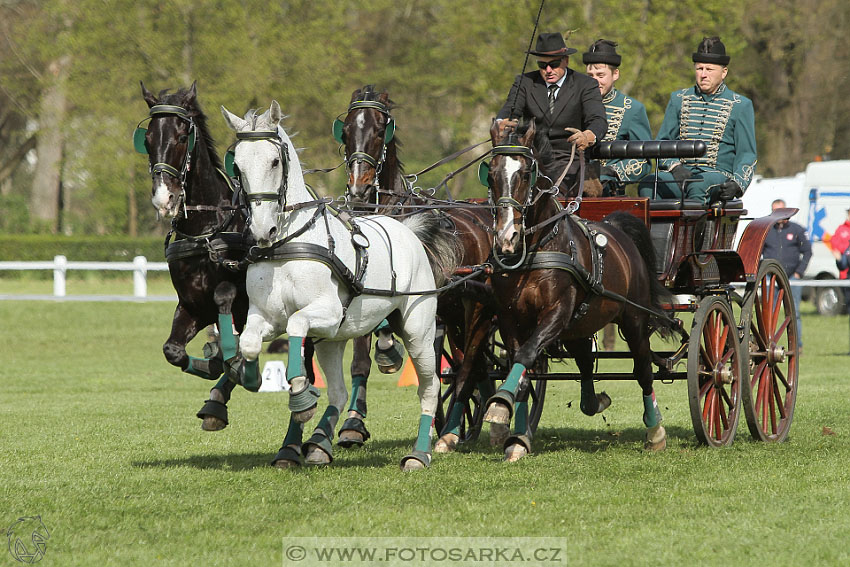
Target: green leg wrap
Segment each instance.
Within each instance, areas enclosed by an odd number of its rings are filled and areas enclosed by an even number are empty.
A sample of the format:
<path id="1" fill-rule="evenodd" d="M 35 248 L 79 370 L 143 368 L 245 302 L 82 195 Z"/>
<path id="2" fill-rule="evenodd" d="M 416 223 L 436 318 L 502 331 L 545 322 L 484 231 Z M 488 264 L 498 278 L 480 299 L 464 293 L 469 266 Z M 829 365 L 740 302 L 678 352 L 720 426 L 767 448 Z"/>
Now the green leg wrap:
<path id="1" fill-rule="evenodd" d="M 515 402 L 514 423 L 513 433 L 519 435 L 526 435 L 528 427 L 528 402 L 526 401 Z"/>
<path id="2" fill-rule="evenodd" d="M 655 398 L 654 390 L 650 396 L 645 395 L 643 396 L 644 410 L 643 420 L 646 427 L 651 428 L 656 426 L 663 420 Z"/>
<path id="3" fill-rule="evenodd" d="M 289 424 L 283 443 L 283 447 L 296 445 L 300 446 L 302 444 L 303 432 L 303 424 L 296 422 L 291 416 Z"/>
<path id="4" fill-rule="evenodd" d="M 364 419 L 366 416 L 367 407 L 366 402 L 366 393 L 367 377 L 361 376 L 352 376 L 352 387 L 350 404 L 347 411 L 357 411 Z"/>
<path id="5" fill-rule="evenodd" d="M 334 407 L 329 405 L 326 409 L 321 419 L 316 428 L 316 432 L 321 431 L 328 439 L 332 439 L 334 430 L 339 418 L 339 411 Z"/>
<path id="6" fill-rule="evenodd" d="M 245 361 L 243 368 L 242 383 L 244 388 L 252 392 L 256 392 L 259 390 L 261 383 L 261 378 L 259 370 L 259 360 L 257 359 L 251 361 Z"/>
<path id="7" fill-rule="evenodd" d="M 218 379 L 223 371 L 223 368 L 220 360 L 211 360 L 204 358 L 198 358 L 189 356 L 189 362 L 184 372 L 209 380 L 214 380 Z"/>
<path id="8" fill-rule="evenodd" d="M 218 321 L 221 348 L 223 360 L 228 360 L 237 355 L 237 344 L 233 329 L 233 318 L 231 314 L 219 314 Z"/>
<path id="9" fill-rule="evenodd" d="M 458 402 L 453 404 L 450 412 L 443 429 L 440 433 L 441 436 L 451 432 L 456 435 L 460 435 L 460 425 L 465 405 Z"/>
<path id="10" fill-rule="evenodd" d="M 493 382 L 488 378 L 479 382 L 477 386 L 482 400 L 486 400 L 490 398 L 495 392 L 495 387 Z"/>
<path id="11" fill-rule="evenodd" d="M 519 382 L 526 372 L 526 368 L 521 364 L 515 363 L 511 369 L 504 383 L 500 386 L 499 390 L 510 392 L 515 399 L 519 386 Z"/>
<path id="12" fill-rule="evenodd" d="M 287 370 L 287 380 L 289 381 L 293 378 L 299 376 L 304 376 L 304 366 L 303 353 L 304 337 L 289 337 L 289 348 Z"/>
<path id="13" fill-rule="evenodd" d="M 423 414 L 420 417 L 419 430 L 416 443 L 414 447 L 414 451 L 418 451 L 424 453 L 431 453 L 431 429 L 434 417 Z"/>

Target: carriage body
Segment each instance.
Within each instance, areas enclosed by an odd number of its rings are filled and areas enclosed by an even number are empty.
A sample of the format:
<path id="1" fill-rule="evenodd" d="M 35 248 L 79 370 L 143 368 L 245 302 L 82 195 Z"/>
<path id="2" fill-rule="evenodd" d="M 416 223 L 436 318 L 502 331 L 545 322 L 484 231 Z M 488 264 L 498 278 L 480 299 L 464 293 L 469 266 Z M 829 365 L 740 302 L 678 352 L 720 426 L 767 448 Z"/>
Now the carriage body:
<path id="1" fill-rule="evenodd" d="M 587 221 L 600 221 L 611 212 L 624 211 L 638 218 L 648 226 L 657 255 L 656 276 L 672 294 L 673 300 L 663 306 L 666 315 L 676 320 L 679 343 L 668 350 L 653 352 L 654 378 L 663 382 L 687 380 L 691 418 L 698 441 L 711 446 L 727 446 L 733 442 L 742 409 L 752 436 L 761 441 L 783 441 L 788 435 L 795 407 L 799 362 L 795 307 L 785 270 L 775 261 L 761 259 L 764 240 L 775 223 L 791 217 L 796 209 L 782 209 L 751 222 L 736 248 L 733 243 L 739 220 L 748 214 L 738 199 L 710 208 L 698 202 L 623 197 L 583 198 L 576 214 Z M 551 372 L 545 359 L 531 373 L 530 399 L 535 427 L 542 411 L 546 380 L 581 380 L 579 372 Z M 508 367 L 495 336 L 490 338 L 488 381 L 502 379 Z M 478 432 L 481 402 L 471 401 L 467 411 L 468 430 Z M 630 372 L 596 372 L 595 380 L 634 380 Z M 631 358 L 630 352 L 595 352 L 597 360 Z M 444 367 L 441 378 L 450 384 L 455 371 Z M 438 356 L 453 358 L 451 351 L 438 348 Z"/>

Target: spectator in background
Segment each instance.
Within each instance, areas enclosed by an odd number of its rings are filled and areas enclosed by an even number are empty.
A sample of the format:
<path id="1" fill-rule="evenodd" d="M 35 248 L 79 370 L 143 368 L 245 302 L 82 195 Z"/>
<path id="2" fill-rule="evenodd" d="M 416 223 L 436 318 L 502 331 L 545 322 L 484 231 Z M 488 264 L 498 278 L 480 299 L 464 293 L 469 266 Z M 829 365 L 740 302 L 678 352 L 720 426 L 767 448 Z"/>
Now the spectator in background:
<path id="1" fill-rule="evenodd" d="M 776 223 L 766 237 L 763 249 L 763 258 L 777 260 L 784 268 L 790 280 L 797 280 L 801 279 L 806 270 L 812 254 L 811 244 L 803 227 L 787 220 L 783 220 Z M 800 304 L 802 293 L 802 286 L 791 286 L 797 317 L 798 343 L 799 352 L 802 352 L 802 329 L 800 313 Z M 773 200 L 771 205 L 772 211 L 786 207 L 786 203 L 781 199 Z"/>
<path id="2" fill-rule="evenodd" d="M 844 280 L 850 279 L 850 208 L 847 211 L 847 220 L 837 228 L 831 239 L 832 252 L 836 260 L 836 264 L 840 272 L 840 278 Z M 850 288 L 844 286 L 842 289 L 844 295 L 846 312 L 850 315 Z"/>

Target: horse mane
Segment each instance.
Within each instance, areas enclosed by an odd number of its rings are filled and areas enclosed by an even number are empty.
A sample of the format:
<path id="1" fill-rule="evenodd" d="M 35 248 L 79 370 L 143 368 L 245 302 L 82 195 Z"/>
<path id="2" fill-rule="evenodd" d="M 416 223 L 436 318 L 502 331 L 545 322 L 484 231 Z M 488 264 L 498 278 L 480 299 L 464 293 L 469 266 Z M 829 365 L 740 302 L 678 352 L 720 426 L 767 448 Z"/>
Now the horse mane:
<path id="1" fill-rule="evenodd" d="M 167 104 L 180 106 L 186 109 L 192 117 L 201 137 L 206 141 L 208 154 L 213 167 L 220 170 L 224 168 L 216 148 L 216 142 L 212 136 L 207 124 L 207 118 L 203 111 L 196 97 L 189 97 L 189 89 L 181 88 L 175 93 L 169 94 L 169 89 L 161 90 L 158 97 L 161 104 Z"/>

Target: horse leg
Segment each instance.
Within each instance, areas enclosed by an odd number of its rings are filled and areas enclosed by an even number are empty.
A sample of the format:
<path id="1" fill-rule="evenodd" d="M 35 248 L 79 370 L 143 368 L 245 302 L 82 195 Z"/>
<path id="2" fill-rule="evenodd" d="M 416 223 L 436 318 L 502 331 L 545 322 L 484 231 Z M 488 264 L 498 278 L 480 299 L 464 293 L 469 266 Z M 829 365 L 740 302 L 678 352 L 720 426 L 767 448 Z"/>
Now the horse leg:
<path id="1" fill-rule="evenodd" d="M 459 440 L 460 426 L 464 412 L 477 384 L 476 377 L 480 377 L 480 383 L 490 385 L 486 366 L 481 355 L 481 345 L 487 340 L 491 326 L 490 318 L 483 311 L 484 307 L 477 303 L 472 309 L 471 315 L 467 317 L 463 356 L 463 360 L 455 381 L 455 389 L 454 402 L 434 448 L 434 453 L 447 453 L 455 451 Z"/>
<path id="2" fill-rule="evenodd" d="M 239 341 L 235 335 L 234 320 L 232 312 L 232 304 L 237 292 L 236 287 L 230 282 L 222 282 L 215 290 L 214 299 L 219 309 L 218 323 L 221 349 L 220 355 L 224 362 L 225 373 L 231 382 L 240 384 L 246 389 L 253 392 L 258 391 L 261 384 L 261 378 L 259 370 L 259 347 L 256 352 L 249 351 L 252 357 L 245 353 L 245 341 Z M 255 318 L 259 319 L 260 325 L 265 324 L 265 328 L 270 327 L 260 316 L 255 314 Z M 249 327 L 246 323 L 243 333 L 242 340 L 248 333 Z M 261 345 L 261 337 L 257 344 Z"/>
<path id="3" fill-rule="evenodd" d="M 634 362 L 633 373 L 641 387 L 644 411 L 643 420 L 647 429 L 646 436 L 645 449 L 649 451 L 660 451 L 666 449 L 666 429 L 661 425 L 662 417 L 655 396 L 651 363 L 651 350 L 645 317 L 631 317 L 625 315 L 621 324 L 621 330 L 632 354 Z"/>
<path id="4" fill-rule="evenodd" d="M 601 413 L 611 405 L 611 398 L 604 392 L 597 395 L 593 378 L 593 364 L 592 339 L 580 340 L 572 341 L 565 345 L 568 351 L 572 354 L 581 375 L 581 394 L 580 409 L 585 415 L 592 416 Z"/>
<path id="5" fill-rule="evenodd" d="M 332 443 L 333 433 L 342 410 L 347 400 L 342 368 L 342 360 L 346 343 L 342 341 L 326 342 L 316 344 L 316 350 L 321 367 L 327 377 L 328 389 L 328 406 L 309 440 L 303 446 L 306 465 L 320 465 L 329 464 L 333 461 L 332 450 Z"/>
<path id="6" fill-rule="evenodd" d="M 404 360 L 404 349 L 402 344 L 393 338 L 392 330 L 386 318 L 376 329 L 377 338 L 375 353 L 375 361 L 380 371 L 385 374 L 390 374 L 396 372 L 402 368 Z"/>
<path id="7" fill-rule="evenodd" d="M 281 447 L 271 464 L 276 467 L 282 469 L 286 469 L 300 466 L 302 452 L 301 452 L 303 428 L 303 424 L 298 422 L 290 416 L 288 429 Z"/>
<path id="8" fill-rule="evenodd" d="M 488 401 L 488 406 L 484 418 L 484 422 L 508 425 L 513 414 L 514 404 L 520 387 L 528 382 L 526 374 L 527 369 L 533 365 L 542 350 L 556 338 L 562 328 L 568 314 L 572 308 L 572 302 L 568 298 L 544 315 L 530 336 L 515 353 L 513 366 L 509 372 L 505 381 Z"/>
<path id="9" fill-rule="evenodd" d="M 353 339 L 353 357 L 351 365 L 352 387 L 347 419 L 343 423 L 338 433 L 339 439 L 337 444 L 342 447 L 362 446 L 365 441 L 369 439 L 370 435 L 363 421 L 367 415 L 366 392 L 367 382 L 371 367 L 370 351 L 371 347 L 371 334 Z"/>
<path id="10" fill-rule="evenodd" d="M 312 329 L 318 330 L 320 335 L 330 336 L 338 329 L 342 319 L 342 305 L 337 301 L 317 301 L 296 312 L 289 317 L 286 331 L 289 338 L 289 348 L 287 370 L 287 379 L 291 388 L 289 394 L 289 408 L 295 420 L 301 423 L 306 423 L 315 415 L 320 394 L 318 389 L 311 383 L 305 373 L 303 344 Z M 336 406 L 338 410 L 344 405 L 344 401 Z M 249 314 L 249 326 L 252 320 Z M 343 384 L 342 391 L 346 391 Z"/>
<path id="11" fill-rule="evenodd" d="M 435 308 L 427 308 L 432 300 L 436 303 L 436 299 L 432 297 L 428 298 L 417 298 L 412 307 L 404 306 L 401 311 L 408 313 L 401 336 L 417 375 L 419 383 L 418 390 L 421 411 L 417 438 L 412 452 L 404 457 L 400 464 L 402 471 L 418 470 L 428 467 L 431 461 L 431 433 L 440 393 L 439 382 L 435 369 L 436 363 L 434 353 L 435 325 Z"/>

